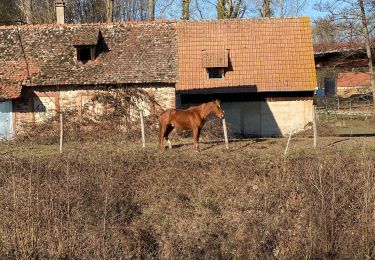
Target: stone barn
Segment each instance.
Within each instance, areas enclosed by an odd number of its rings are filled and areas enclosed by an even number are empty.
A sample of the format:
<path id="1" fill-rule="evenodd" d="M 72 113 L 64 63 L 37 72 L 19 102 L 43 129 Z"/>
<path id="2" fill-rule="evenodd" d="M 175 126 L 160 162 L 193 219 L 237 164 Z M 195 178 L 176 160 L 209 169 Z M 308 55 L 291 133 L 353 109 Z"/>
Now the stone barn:
<path id="1" fill-rule="evenodd" d="M 222 105 L 226 112 L 226 117 L 233 133 L 252 136 L 279 136 L 285 134 L 293 125 L 296 130 L 302 130 L 312 120 L 312 102 L 313 92 L 316 87 L 316 78 L 309 18 L 267 19 L 222 20 L 181 22 L 169 21 L 155 21 L 94 24 L 67 24 L 6 26 L 0 27 L 0 128 L 0 138 L 10 138 L 21 129 L 22 124 L 39 122 L 65 109 L 89 107 L 92 111 L 101 113 L 99 108 L 92 99 L 93 93 L 99 89 L 105 90 L 109 87 L 124 88 L 142 88 L 155 98 L 162 108 L 176 107 L 180 108 L 218 98 L 222 101 Z"/>
<path id="2" fill-rule="evenodd" d="M 177 101 L 183 106 L 187 104 L 204 102 L 217 98 L 222 101 L 222 106 L 226 113 L 227 122 L 231 127 L 232 132 L 247 136 L 278 136 L 286 134 L 292 128 L 298 131 L 304 129 L 308 123 L 312 121 L 313 92 L 316 87 L 316 78 L 312 40 L 309 17 L 273 19 L 250 19 L 184 22 L 178 23 L 177 29 L 179 68 L 179 77 L 176 85 Z"/>
<path id="3" fill-rule="evenodd" d="M 157 22 L 125 23 L 76 25 L 70 24 L 6 26 L 0 28 L 0 98 L 0 138 L 10 138 L 22 128 L 22 124 L 41 121 L 65 109 L 76 109 L 80 112 L 84 107 L 96 112 L 101 108 L 91 99 L 96 91 L 113 87 L 120 88 L 142 88 L 155 98 L 162 108 L 175 107 L 175 85 L 177 74 L 176 22 L 159 21 Z"/>

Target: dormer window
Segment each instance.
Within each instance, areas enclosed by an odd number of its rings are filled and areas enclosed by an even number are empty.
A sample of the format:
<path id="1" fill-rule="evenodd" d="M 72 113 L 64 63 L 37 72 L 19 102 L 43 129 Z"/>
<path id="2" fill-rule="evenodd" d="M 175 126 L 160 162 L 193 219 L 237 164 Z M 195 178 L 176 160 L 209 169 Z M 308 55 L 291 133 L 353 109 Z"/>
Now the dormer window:
<path id="1" fill-rule="evenodd" d="M 206 69 L 207 75 L 207 79 L 224 79 L 226 70 L 229 66 L 229 51 L 228 49 L 224 49 L 222 50 L 207 50 L 209 51 L 203 50 L 202 53 L 202 64 L 205 69 Z"/>
<path id="2" fill-rule="evenodd" d="M 96 54 L 96 46 L 76 46 L 77 52 L 77 60 L 83 63 L 86 63 L 91 60 L 95 60 Z"/>
<path id="3" fill-rule="evenodd" d="M 85 64 L 89 61 L 95 60 L 98 55 L 98 51 L 100 51 L 99 44 L 100 36 L 103 42 L 101 33 L 98 29 L 90 27 L 82 26 L 84 27 L 79 27 L 75 29 L 73 39 L 72 39 L 74 47 L 76 48 L 76 60 Z"/>
<path id="4" fill-rule="evenodd" d="M 224 77 L 224 72 L 225 74 L 224 68 L 207 68 L 208 79 L 223 79 Z"/>

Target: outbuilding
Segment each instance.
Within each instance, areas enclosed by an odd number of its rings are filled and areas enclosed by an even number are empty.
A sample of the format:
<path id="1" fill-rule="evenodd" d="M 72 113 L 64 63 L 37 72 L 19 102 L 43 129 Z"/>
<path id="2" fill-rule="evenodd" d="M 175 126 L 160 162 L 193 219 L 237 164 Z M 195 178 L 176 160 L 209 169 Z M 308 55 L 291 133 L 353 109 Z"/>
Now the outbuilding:
<path id="1" fill-rule="evenodd" d="M 21 129 L 23 124 L 39 122 L 65 109 L 88 107 L 95 112 L 96 107 L 91 98 L 98 89 L 104 90 L 110 88 L 142 88 L 155 98 L 162 108 L 176 107 L 180 108 L 219 98 L 226 113 L 226 117 L 232 132 L 248 136 L 281 136 L 292 128 L 296 131 L 304 129 L 312 119 L 312 102 L 313 92 L 316 87 L 316 77 L 309 17 L 277 19 L 270 18 L 254 19 L 198 21 L 156 21 L 86 24 L 14 25 L 0 27 L 0 122 L 0 137 L 9 139 Z"/>

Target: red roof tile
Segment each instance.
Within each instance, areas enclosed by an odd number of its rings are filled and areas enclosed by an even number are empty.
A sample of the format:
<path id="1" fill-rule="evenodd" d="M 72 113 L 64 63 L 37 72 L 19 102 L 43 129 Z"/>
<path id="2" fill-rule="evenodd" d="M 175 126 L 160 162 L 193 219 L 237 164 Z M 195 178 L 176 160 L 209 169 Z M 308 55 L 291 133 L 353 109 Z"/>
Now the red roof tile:
<path id="1" fill-rule="evenodd" d="M 0 82 L 13 81 L 22 82 L 26 85 L 33 86 L 60 85 L 89 85 L 112 84 L 145 83 L 172 83 L 176 82 L 177 73 L 176 24 L 172 22 L 139 22 L 135 23 L 123 23 L 84 25 L 64 25 L 14 26 L 0 27 Z M 93 35 L 97 35 L 97 46 L 98 54 L 95 60 L 84 64 L 77 60 L 75 44 L 93 44 L 94 39 Z M 82 36 L 77 38 L 77 33 Z"/>
<path id="2" fill-rule="evenodd" d="M 0 100 L 14 99 L 19 97 L 21 93 L 22 87 L 20 83 L 1 83 L 0 81 Z"/>
<path id="3" fill-rule="evenodd" d="M 344 73 L 339 73 L 337 79 L 336 86 L 339 87 L 364 87 L 371 86 L 371 79 L 369 74 L 368 73 L 358 72 L 346 72 Z"/>
<path id="4" fill-rule="evenodd" d="M 216 88 L 223 88 L 237 86 L 247 86 L 258 91 L 282 91 L 313 90 L 317 85 L 309 17 L 300 18 L 273 19 L 253 19 L 221 20 L 190 22 L 181 22 L 177 25 L 179 65 L 179 79 L 175 90 L 186 90 Z M 202 56 L 202 51 L 214 51 L 224 49 L 229 50 L 229 64 L 226 70 L 224 79 L 208 79 Z"/>

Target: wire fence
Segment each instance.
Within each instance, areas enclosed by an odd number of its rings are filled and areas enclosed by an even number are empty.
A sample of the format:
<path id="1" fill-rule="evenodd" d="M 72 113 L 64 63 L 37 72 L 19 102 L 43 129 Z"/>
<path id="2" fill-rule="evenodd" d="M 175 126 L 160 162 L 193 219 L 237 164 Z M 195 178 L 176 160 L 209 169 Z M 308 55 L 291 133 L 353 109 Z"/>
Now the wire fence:
<path id="1" fill-rule="evenodd" d="M 335 96 L 315 97 L 316 108 L 317 118 L 319 119 L 328 120 L 333 118 L 337 119 L 351 117 L 349 118 L 359 117 L 363 117 L 365 118 L 373 116 L 373 104 L 372 95 L 359 95 L 346 98 Z"/>

